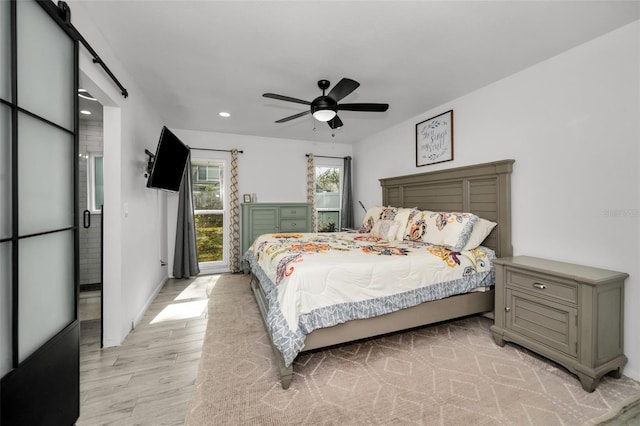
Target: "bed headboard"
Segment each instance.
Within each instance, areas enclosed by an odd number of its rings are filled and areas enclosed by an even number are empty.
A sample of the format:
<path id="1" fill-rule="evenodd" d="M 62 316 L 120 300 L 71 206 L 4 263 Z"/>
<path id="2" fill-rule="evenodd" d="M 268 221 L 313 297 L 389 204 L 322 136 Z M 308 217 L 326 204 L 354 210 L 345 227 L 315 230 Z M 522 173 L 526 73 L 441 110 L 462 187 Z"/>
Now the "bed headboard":
<path id="1" fill-rule="evenodd" d="M 424 173 L 381 179 L 383 206 L 416 207 L 422 210 L 470 212 L 498 224 L 482 244 L 493 249 L 498 257 L 512 257 L 511 228 L 510 177 L 514 160 L 505 160 Z"/>

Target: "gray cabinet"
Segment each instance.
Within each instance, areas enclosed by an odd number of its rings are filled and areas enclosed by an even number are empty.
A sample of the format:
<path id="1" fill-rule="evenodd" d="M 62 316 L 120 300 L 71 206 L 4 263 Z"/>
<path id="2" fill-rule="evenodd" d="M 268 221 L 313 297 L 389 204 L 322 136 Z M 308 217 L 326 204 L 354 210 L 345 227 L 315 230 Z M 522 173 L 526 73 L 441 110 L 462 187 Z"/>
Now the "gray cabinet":
<path id="1" fill-rule="evenodd" d="M 502 347 L 508 341 L 516 343 L 559 363 L 578 376 L 583 388 L 589 392 L 593 391 L 603 376 L 608 373 L 619 378 L 627 359 L 623 353 L 623 332 L 624 281 L 629 274 L 525 256 L 496 259 L 495 323 L 491 328 L 495 342 Z"/>
<path id="2" fill-rule="evenodd" d="M 247 203 L 242 205 L 242 253 L 243 255 L 258 236 L 264 234 L 282 232 L 311 232 L 311 205 L 307 203 Z"/>

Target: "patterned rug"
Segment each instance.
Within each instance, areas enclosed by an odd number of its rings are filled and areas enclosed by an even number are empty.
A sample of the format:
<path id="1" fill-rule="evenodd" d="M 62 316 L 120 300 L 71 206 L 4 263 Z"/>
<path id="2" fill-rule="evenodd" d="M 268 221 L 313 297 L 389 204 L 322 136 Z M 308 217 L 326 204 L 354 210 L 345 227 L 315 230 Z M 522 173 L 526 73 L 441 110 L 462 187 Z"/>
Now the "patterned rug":
<path id="1" fill-rule="evenodd" d="M 303 424 L 384 425 L 593 425 L 616 416 L 622 408 L 640 400 L 640 384 L 624 376 L 618 380 L 606 376 L 593 394 L 583 391 L 577 378 L 562 368 L 515 345 L 507 344 L 503 349 L 494 344 L 489 331 L 491 320 L 476 316 L 308 353 L 301 354 L 294 363 L 294 378 L 288 391 L 281 388 L 266 333 L 246 275 L 228 275 L 218 280 L 211 292 L 209 303 L 209 318 L 195 390 L 187 420 L 188 425 L 240 424 L 269 425 Z"/>

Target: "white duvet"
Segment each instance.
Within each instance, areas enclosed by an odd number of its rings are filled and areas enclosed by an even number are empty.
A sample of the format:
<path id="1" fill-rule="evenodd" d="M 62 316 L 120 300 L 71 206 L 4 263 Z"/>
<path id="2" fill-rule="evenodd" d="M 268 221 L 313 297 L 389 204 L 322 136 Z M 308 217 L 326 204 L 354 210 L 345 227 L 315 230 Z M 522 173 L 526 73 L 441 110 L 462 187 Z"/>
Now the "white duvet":
<path id="1" fill-rule="evenodd" d="M 459 253 L 421 242 L 401 241 L 385 241 L 370 234 L 351 233 L 265 234 L 256 239 L 245 257 L 250 258 L 257 264 L 277 291 L 278 306 L 272 308 L 280 310 L 291 332 L 299 332 L 302 317 L 322 314 L 340 307 L 366 306 L 368 301 L 372 302 L 371 316 L 375 316 L 380 302 L 398 294 L 411 295 L 413 291 L 423 289 L 430 293 L 430 300 L 441 298 L 470 291 L 477 286 L 484 286 L 492 284 L 480 279 L 464 280 L 479 273 L 488 273 L 492 267 L 489 259 L 495 256 L 492 251 L 483 247 Z"/>

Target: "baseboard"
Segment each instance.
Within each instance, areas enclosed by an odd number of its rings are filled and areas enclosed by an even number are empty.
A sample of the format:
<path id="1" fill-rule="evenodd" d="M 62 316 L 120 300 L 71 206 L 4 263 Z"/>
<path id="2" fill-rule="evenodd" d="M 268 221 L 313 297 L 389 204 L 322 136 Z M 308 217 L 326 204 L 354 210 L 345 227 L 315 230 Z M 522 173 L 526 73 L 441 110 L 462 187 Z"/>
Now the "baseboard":
<path id="1" fill-rule="evenodd" d="M 146 312 L 160 291 L 169 279 L 166 276 L 156 287 L 150 296 L 134 319 L 132 323 L 132 330 L 141 322 Z"/>
<path id="2" fill-rule="evenodd" d="M 219 266 L 204 266 L 200 267 L 200 272 L 197 276 L 208 275 L 213 275 L 218 274 L 229 273 L 230 271 L 228 265 L 221 265 Z"/>

